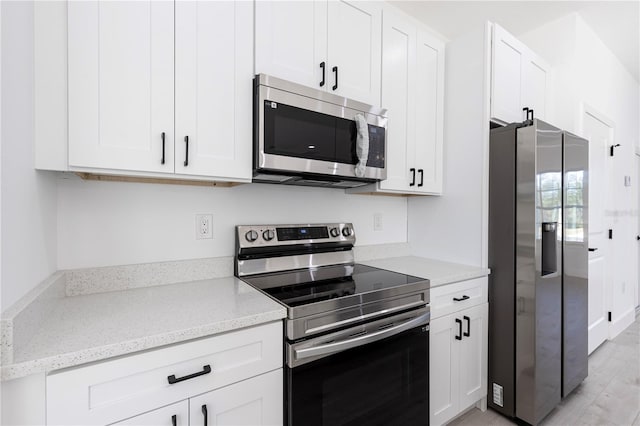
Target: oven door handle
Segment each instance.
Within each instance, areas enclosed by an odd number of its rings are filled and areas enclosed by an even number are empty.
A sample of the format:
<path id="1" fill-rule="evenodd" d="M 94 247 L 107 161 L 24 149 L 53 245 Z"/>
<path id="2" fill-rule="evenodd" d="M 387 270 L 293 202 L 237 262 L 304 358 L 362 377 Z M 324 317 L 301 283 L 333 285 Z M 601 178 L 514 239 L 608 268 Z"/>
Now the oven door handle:
<path id="1" fill-rule="evenodd" d="M 413 318 L 398 325 L 380 330 L 376 332 L 362 335 L 357 337 L 334 342 L 318 346 L 307 348 L 294 350 L 294 355 L 295 359 L 303 359 L 318 356 L 332 354 L 356 347 L 365 345 L 371 343 L 396 335 L 405 331 L 428 323 L 430 318 L 430 311 L 417 317 Z"/>

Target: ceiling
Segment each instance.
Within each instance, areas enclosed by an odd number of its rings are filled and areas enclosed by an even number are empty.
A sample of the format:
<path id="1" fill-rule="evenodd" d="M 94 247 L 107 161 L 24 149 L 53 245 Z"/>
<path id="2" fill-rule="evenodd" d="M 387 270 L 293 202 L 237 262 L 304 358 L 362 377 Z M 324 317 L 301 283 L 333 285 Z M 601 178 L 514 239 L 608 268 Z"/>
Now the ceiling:
<path id="1" fill-rule="evenodd" d="M 572 12 L 577 12 L 629 71 L 636 81 L 640 82 L 640 0 L 614 1 L 547 1 L 543 0 L 529 1 L 463 1 L 450 0 L 446 1 L 392 1 L 397 6 L 418 19 L 448 39 L 453 39 L 462 34 L 471 26 L 479 24 L 487 20 L 497 22 L 517 37 L 544 24 L 560 18 Z"/>

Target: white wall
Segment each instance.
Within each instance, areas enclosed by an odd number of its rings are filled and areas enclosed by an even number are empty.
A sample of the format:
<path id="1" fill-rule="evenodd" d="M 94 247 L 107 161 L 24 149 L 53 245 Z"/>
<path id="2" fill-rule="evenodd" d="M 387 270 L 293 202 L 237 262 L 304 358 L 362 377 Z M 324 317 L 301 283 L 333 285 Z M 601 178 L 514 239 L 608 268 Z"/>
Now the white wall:
<path id="1" fill-rule="evenodd" d="M 235 244 L 234 226 L 241 224 L 340 222 L 353 222 L 357 238 L 357 245 L 376 244 L 407 241 L 407 198 L 344 194 L 344 190 L 258 184 L 243 185 L 227 188 L 84 181 L 75 178 L 58 180 L 58 269 L 64 269 L 221 256 L 232 256 Z M 195 240 L 195 214 L 213 214 L 213 240 Z M 383 231 L 373 231 L 373 213 L 381 213 L 383 217 Z"/>
<path id="2" fill-rule="evenodd" d="M 410 199 L 408 208 L 409 240 L 417 255 L 454 262 L 486 267 L 486 220 L 482 217 L 486 204 L 485 169 L 485 145 L 488 134 L 488 124 L 485 71 L 485 26 L 477 26 L 464 36 L 450 42 L 446 45 L 444 123 L 444 176 L 443 197 L 414 197 Z"/>
<path id="3" fill-rule="evenodd" d="M 621 143 L 613 158 L 609 159 L 613 173 L 611 186 L 613 205 L 606 208 L 605 216 L 614 232 L 614 239 L 610 242 L 611 256 L 606 260 L 612 278 L 612 310 L 615 324 L 616 320 L 626 316 L 626 321 L 633 318 L 633 308 L 635 304 L 634 289 L 638 284 L 638 244 L 636 240 L 638 216 L 635 187 L 624 187 L 624 175 L 631 176 L 634 183 L 638 181 L 634 164 L 634 153 L 640 137 L 640 88 L 639 84 L 578 14 L 573 14 L 521 36 L 522 40 L 551 63 L 556 89 L 552 102 L 556 104 L 555 114 L 550 121 L 577 134 L 582 132 L 582 109 L 585 104 L 598 111 L 614 122 L 614 143 Z M 559 43 L 555 40 L 570 40 L 570 43 Z"/>
<path id="4" fill-rule="evenodd" d="M 34 111 L 33 81 L 34 77 L 33 56 L 33 4 L 29 2 L 1 2 L 2 13 L 1 36 L 1 65 L 2 102 L 1 113 L 2 162 L 1 169 L 1 232 L 2 238 L 1 261 L 1 310 L 7 308 L 56 269 L 56 229 L 57 217 L 55 180 L 47 172 L 38 172 L 33 169 Z"/>

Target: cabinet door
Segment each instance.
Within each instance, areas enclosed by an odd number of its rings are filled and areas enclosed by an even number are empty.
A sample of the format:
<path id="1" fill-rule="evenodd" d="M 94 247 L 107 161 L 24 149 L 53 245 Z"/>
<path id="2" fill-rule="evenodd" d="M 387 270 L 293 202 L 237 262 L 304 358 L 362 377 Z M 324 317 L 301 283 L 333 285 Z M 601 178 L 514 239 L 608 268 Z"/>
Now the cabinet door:
<path id="1" fill-rule="evenodd" d="M 175 172 L 181 174 L 218 177 L 225 180 L 247 180 L 251 179 L 252 123 L 252 61 L 251 57 L 253 24 L 252 3 L 227 1 L 175 2 L 176 22 L 176 116 Z"/>
<path id="2" fill-rule="evenodd" d="M 523 76 L 522 81 L 523 88 L 521 89 L 523 102 L 523 107 L 528 107 L 534 110 L 534 116 L 545 121 L 546 113 L 546 96 L 548 89 L 548 74 L 549 66 L 541 59 L 531 52 L 529 52 L 523 59 L 522 72 Z"/>
<path id="3" fill-rule="evenodd" d="M 189 405 L 187 400 L 184 401 L 166 406 L 128 419 L 114 424 L 118 426 L 189 426 Z"/>
<path id="4" fill-rule="evenodd" d="M 407 191 L 411 189 L 409 185 L 411 181 L 409 161 L 413 162 L 413 152 L 409 152 L 408 145 L 412 146 L 415 139 L 415 75 L 416 27 L 385 9 L 383 20 L 383 36 L 382 71 L 384 76 L 381 96 L 383 105 L 388 111 L 388 122 L 386 138 L 387 145 L 386 158 L 387 178 L 379 184 L 381 189 L 390 190 Z"/>
<path id="5" fill-rule="evenodd" d="M 255 74 L 263 73 L 319 89 L 327 89 L 330 71 L 327 62 L 327 1 L 255 1 Z M 325 62 L 325 84 L 321 86 L 323 71 L 320 65 Z"/>
<path id="6" fill-rule="evenodd" d="M 328 70 L 329 92 L 377 106 L 380 102 L 381 48 L 381 26 L 382 6 L 381 2 L 375 2 L 335 0 L 329 0 L 328 5 Z M 335 66 L 337 70 L 333 71 Z"/>
<path id="7" fill-rule="evenodd" d="M 423 31 L 418 30 L 417 39 L 417 74 L 415 90 L 416 96 L 415 119 L 415 152 L 413 156 L 417 172 L 415 189 L 420 193 L 442 194 L 443 135 L 444 43 Z"/>
<path id="8" fill-rule="evenodd" d="M 228 425 L 283 425 L 283 382 L 282 369 L 278 369 L 193 398 L 189 399 L 190 421 L 191 426 L 200 425 L 219 426 Z"/>
<path id="9" fill-rule="evenodd" d="M 155 172 L 173 172 L 174 78 L 174 3 L 167 1 L 147 1 L 125 2 L 100 1 L 96 2 L 68 2 L 68 58 L 69 166 Z"/>
<path id="10" fill-rule="evenodd" d="M 526 47 L 514 37 L 498 25 L 494 24 L 493 31 L 492 56 L 491 106 L 491 117 L 506 123 L 523 121 L 523 115 L 522 111 L 523 101 L 521 94 L 523 72 L 521 66 Z"/>
<path id="11" fill-rule="evenodd" d="M 449 315 L 432 320 L 430 324 L 430 352 L 429 356 L 430 370 L 430 426 L 442 425 L 458 413 L 459 401 L 459 341 L 454 338 L 460 331 L 453 315 Z"/>
<path id="12" fill-rule="evenodd" d="M 487 352 L 488 330 L 487 326 L 488 310 L 487 303 L 455 313 L 456 318 L 462 319 L 463 338 L 459 343 L 460 356 L 459 360 L 460 382 L 460 409 L 464 409 L 475 403 L 487 394 Z"/>

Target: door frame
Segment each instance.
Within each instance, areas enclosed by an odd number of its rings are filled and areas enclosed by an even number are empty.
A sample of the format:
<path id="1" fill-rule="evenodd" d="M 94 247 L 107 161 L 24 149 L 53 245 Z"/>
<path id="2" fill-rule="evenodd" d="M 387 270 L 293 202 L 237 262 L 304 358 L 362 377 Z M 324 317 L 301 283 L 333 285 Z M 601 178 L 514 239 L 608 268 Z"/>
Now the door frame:
<path id="1" fill-rule="evenodd" d="M 606 115 L 597 109 L 586 103 L 582 102 L 579 109 L 578 125 L 579 133 L 584 136 L 585 134 L 585 118 L 587 114 L 599 121 L 609 128 L 609 143 L 614 143 L 615 137 L 615 122 Z M 603 260 L 604 264 L 605 308 L 607 311 L 612 312 L 613 300 L 613 296 L 612 279 L 607 279 L 612 272 L 611 268 L 612 244 L 607 240 L 607 255 Z M 605 342 L 611 338 L 611 328 L 612 322 L 608 322 L 606 328 Z M 611 167 L 606 167 L 607 184 L 612 183 Z M 610 223 L 609 218 L 604 217 L 606 228 Z M 590 355 L 601 343 L 589 350 Z M 605 210 L 611 206 L 605 205 Z"/>
<path id="2" fill-rule="evenodd" d="M 635 181 L 637 188 L 635 192 L 636 200 L 635 207 L 636 205 L 636 235 L 640 237 L 640 140 L 635 148 L 635 169 L 636 177 Z M 637 282 L 635 287 L 636 305 L 636 313 L 640 312 L 640 242 L 636 246 L 636 258 L 637 262 L 636 269 L 636 276 Z"/>

